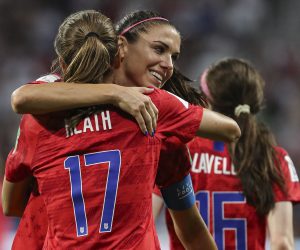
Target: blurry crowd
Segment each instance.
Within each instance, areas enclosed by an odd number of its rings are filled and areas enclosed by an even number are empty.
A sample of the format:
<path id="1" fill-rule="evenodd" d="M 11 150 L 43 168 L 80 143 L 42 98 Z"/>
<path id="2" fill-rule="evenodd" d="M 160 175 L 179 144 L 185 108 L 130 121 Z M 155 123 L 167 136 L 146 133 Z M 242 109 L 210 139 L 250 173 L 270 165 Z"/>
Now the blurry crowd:
<path id="1" fill-rule="evenodd" d="M 95 9 L 99 10 L 116 21 L 126 13 L 140 9 L 149 9 L 158 11 L 175 25 L 181 33 L 183 38 L 182 51 L 177 65 L 186 75 L 195 80 L 195 86 L 198 87 L 198 80 L 201 73 L 209 64 L 218 59 L 228 56 L 240 57 L 251 61 L 259 70 L 266 81 L 266 107 L 261 117 L 272 129 L 277 138 L 278 143 L 290 153 L 299 174 L 300 174 L 300 97 L 300 24 L 299 20 L 300 1 L 294 0 L 221 0 L 217 1 L 205 0 L 96 0 L 78 0 L 74 1 L 45 0 L 41 1 L 31 0 L 24 1 L 20 0 L 0 0 L 0 146 L 0 176 L 2 180 L 4 161 L 11 147 L 13 147 L 20 117 L 13 113 L 10 104 L 10 97 L 13 90 L 25 83 L 35 79 L 49 71 L 51 62 L 54 58 L 53 42 L 58 26 L 66 16 L 75 11 L 82 9 Z M 300 237 L 300 209 L 296 206 L 294 219 L 296 234 Z"/>

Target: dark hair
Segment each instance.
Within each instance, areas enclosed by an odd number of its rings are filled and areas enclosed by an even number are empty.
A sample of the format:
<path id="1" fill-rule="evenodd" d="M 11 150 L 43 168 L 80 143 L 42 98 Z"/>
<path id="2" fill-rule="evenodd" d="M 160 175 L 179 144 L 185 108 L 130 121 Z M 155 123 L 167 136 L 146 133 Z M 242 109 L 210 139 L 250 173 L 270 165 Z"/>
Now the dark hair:
<path id="1" fill-rule="evenodd" d="M 174 68 L 174 70 L 173 74 L 169 80 L 163 85 L 162 89 L 166 90 L 180 97 L 190 103 L 195 105 L 199 105 L 203 107 L 207 107 L 207 102 L 205 97 L 202 93 L 202 92 L 192 86 L 191 83 L 194 82 L 181 73 L 178 69 Z"/>
<path id="2" fill-rule="evenodd" d="M 139 22 L 150 18 L 161 17 L 163 17 L 156 12 L 152 11 L 144 11 L 138 10 L 140 11 L 135 11 L 126 15 L 122 19 L 117 22 L 115 28 L 118 35 L 119 35 L 126 29 L 135 24 Z M 144 22 L 143 22 L 132 28 L 123 34 L 122 34 L 128 41 L 130 43 L 137 41 L 140 33 L 146 33 L 149 28 L 159 24 L 160 25 L 162 24 L 171 26 L 172 27 L 176 30 L 175 26 L 171 24 L 168 20 L 164 19 L 154 19 L 156 20 L 151 20 Z"/>
<path id="3" fill-rule="evenodd" d="M 162 88 L 182 98 L 191 103 L 196 105 L 207 106 L 204 96 L 195 88 L 190 85 L 192 81 L 181 73 L 178 69 L 174 68 L 174 72 L 170 79 L 166 82 Z M 116 25 L 116 30 L 117 34 L 120 34 L 129 27 L 137 23 L 150 18 L 163 17 L 157 13 L 152 11 L 136 11 L 127 15 L 120 20 Z M 129 43 L 133 43 L 137 41 L 139 37 L 140 33 L 146 33 L 149 28 L 158 25 L 169 25 L 175 29 L 179 33 L 175 26 L 167 20 L 161 19 L 156 19 L 140 23 L 129 30 L 122 35 L 127 39 Z"/>
<path id="4" fill-rule="evenodd" d="M 276 184 L 285 192 L 285 184 L 275 150 L 276 143 L 273 135 L 264 123 L 257 120 L 255 115 L 262 109 L 264 98 L 263 90 L 265 83 L 258 71 L 246 61 L 240 59 L 230 58 L 219 61 L 211 66 L 208 70 L 206 78 L 208 88 L 210 95 L 210 101 L 213 109 L 235 119 L 240 127 L 242 134 L 235 147 L 234 152 L 231 152 L 233 161 L 239 178 L 240 178 L 244 194 L 248 203 L 254 206 L 260 215 L 265 215 L 274 207 L 275 201 L 273 189 L 273 185 Z M 238 105 L 243 105 L 246 104 L 250 106 L 250 113 L 243 112 L 236 116 L 235 109 Z"/>
<path id="5" fill-rule="evenodd" d="M 86 10 L 77 12 L 68 16 L 60 26 L 54 44 L 55 50 L 57 54 L 65 63 L 67 67 L 63 75 L 64 82 L 93 83 L 98 83 L 103 82 L 103 76 L 110 70 L 112 63 L 117 51 L 117 38 L 112 21 L 110 19 L 99 12 L 92 10 Z M 82 118 L 96 112 L 97 107 L 88 107 L 90 108 L 77 109 L 71 112 L 72 117 L 68 124 L 71 126 L 75 126 L 80 120 Z"/>

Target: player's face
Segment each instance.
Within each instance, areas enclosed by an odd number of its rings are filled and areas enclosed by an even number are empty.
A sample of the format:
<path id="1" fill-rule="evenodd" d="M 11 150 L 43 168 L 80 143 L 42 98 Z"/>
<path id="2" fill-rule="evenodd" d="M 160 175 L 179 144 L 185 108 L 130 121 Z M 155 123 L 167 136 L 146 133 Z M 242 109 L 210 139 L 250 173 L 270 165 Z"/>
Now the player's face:
<path id="1" fill-rule="evenodd" d="M 128 81 L 132 82 L 136 86 L 151 86 L 160 87 L 170 78 L 173 72 L 174 61 L 179 57 L 181 40 L 179 33 L 172 26 L 166 25 L 158 25 L 150 27 L 147 33 L 141 33 L 138 40 L 135 43 L 126 43 L 127 49 L 124 58 L 124 71 Z"/>

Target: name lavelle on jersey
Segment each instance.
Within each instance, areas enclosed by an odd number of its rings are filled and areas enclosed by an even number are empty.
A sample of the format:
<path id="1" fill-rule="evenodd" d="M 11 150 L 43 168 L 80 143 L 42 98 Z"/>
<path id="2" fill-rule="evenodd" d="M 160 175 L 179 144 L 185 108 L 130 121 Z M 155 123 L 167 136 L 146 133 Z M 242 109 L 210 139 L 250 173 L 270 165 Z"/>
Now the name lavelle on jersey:
<path id="1" fill-rule="evenodd" d="M 228 159 L 227 157 L 223 157 L 216 155 L 208 153 L 195 153 L 192 158 L 192 166 L 191 171 L 195 173 L 201 173 L 210 174 L 212 173 L 222 175 L 236 175 L 235 168 L 234 170 L 234 166 L 232 163 L 228 163 Z"/>
<path id="2" fill-rule="evenodd" d="M 83 121 L 79 123 L 76 127 L 73 128 L 69 127 L 66 123 L 65 127 L 66 133 L 66 138 L 79 134 L 89 132 L 96 132 L 100 131 L 111 130 L 112 128 L 112 124 L 110 114 L 111 113 L 107 110 L 90 116 L 83 119 Z"/>

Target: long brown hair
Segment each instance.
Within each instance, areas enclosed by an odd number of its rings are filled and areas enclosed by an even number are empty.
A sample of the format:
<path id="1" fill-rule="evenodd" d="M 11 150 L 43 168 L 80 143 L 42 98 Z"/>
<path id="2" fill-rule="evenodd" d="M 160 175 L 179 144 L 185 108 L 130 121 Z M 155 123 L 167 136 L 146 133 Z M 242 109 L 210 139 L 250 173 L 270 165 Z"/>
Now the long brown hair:
<path id="1" fill-rule="evenodd" d="M 275 202 L 273 188 L 273 184 L 278 185 L 285 193 L 285 184 L 276 154 L 275 149 L 276 143 L 273 135 L 264 123 L 257 120 L 256 115 L 262 108 L 264 103 L 264 96 L 263 91 L 265 83 L 258 71 L 245 60 L 233 58 L 221 60 L 214 64 L 207 70 L 206 81 L 210 96 L 209 99 L 213 109 L 235 119 L 240 127 L 242 135 L 237 143 L 233 152 L 231 152 L 233 161 L 245 195 L 248 203 L 254 206 L 260 215 L 266 215 L 274 206 Z M 245 104 L 250 107 L 250 112 L 242 112 L 237 114 L 235 111 L 236 107 Z"/>
<path id="2" fill-rule="evenodd" d="M 63 79 L 65 82 L 86 83 L 99 83 L 103 82 L 103 76 L 110 71 L 110 69 L 117 51 L 117 38 L 112 21 L 104 15 L 94 10 L 87 10 L 77 12 L 68 16 L 60 26 L 54 44 L 55 50 L 58 56 L 64 63 L 66 67 L 63 74 Z M 93 113 L 100 108 L 94 107 L 90 107 L 88 108 L 76 109 L 71 112 L 72 117 L 68 125 L 75 126 L 80 120 L 80 119 Z"/>

